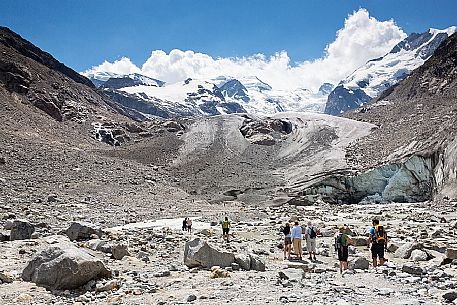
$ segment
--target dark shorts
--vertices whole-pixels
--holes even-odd
[[[284,240],[285,245],[291,245],[292,243],[291,237],[285,237]]]
[[[223,233],[224,235],[229,234],[229,228],[223,228],[222,231],[223,229]]]
[[[348,260],[348,246],[342,246],[342,247],[338,249],[338,260],[340,261],[347,262]]]
[[[372,243],[371,250],[372,254],[372,258],[375,259],[379,257],[379,259],[384,259],[384,243]]]

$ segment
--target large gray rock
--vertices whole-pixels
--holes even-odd
[[[261,271],[265,271],[266,269],[264,260],[262,260],[259,256],[252,254],[249,255],[250,259],[250,269],[252,270]]]
[[[397,249],[394,254],[395,257],[400,258],[406,259],[410,258],[411,254],[413,250],[420,249],[422,248],[422,244],[415,242],[409,242],[404,244]]]
[[[30,239],[35,230],[35,228],[31,223],[26,220],[24,220],[18,219],[13,222],[11,229],[10,235],[10,239],[11,241],[15,240],[19,240]]]
[[[241,254],[235,256],[235,261],[242,269],[246,270],[250,270],[251,260],[249,255]]]
[[[198,238],[187,242],[186,242],[185,246],[184,255],[184,262],[187,267],[191,268],[200,266],[206,268],[210,268],[213,266],[228,267],[235,262],[235,255],[232,253],[221,251],[212,247],[206,242]]]
[[[102,231],[100,227],[95,225],[91,223],[83,222],[73,222],[70,226],[65,232],[69,239],[73,241],[74,240],[85,240],[90,239],[95,235],[99,237],[101,237],[103,232]]]
[[[364,270],[369,268],[369,261],[364,257],[357,257],[349,261],[349,269],[353,270],[356,269],[360,269]]]
[[[60,242],[49,247],[34,257],[25,268],[22,273],[22,279],[26,281],[31,281],[38,285],[51,290],[58,290],[75,289],[85,284],[91,280],[111,276],[111,272],[106,268],[101,260],[96,257],[86,249],[78,248],[71,243],[67,242]]]
[[[446,301],[451,302],[452,302],[457,299],[457,291],[455,290],[449,290],[445,292],[442,296]]]

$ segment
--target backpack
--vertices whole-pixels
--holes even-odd
[[[342,239],[343,235],[344,234],[340,233],[335,237],[335,241],[334,245],[335,249],[341,249],[343,246],[343,241]]]
[[[383,225],[376,225],[375,228],[374,232],[373,241],[376,243],[385,243],[387,236]]]
[[[309,227],[309,236],[311,239],[315,239],[317,235],[316,231],[314,227]]]

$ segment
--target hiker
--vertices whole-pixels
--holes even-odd
[[[189,218],[188,217],[186,223],[187,231],[190,232],[191,232],[192,222],[193,221]]]
[[[227,216],[226,216],[222,222],[223,239],[227,241],[228,243],[229,239],[229,231],[231,223]]]
[[[349,230],[350,229],[346,226],[341,226],[335,236],[335,241],[334,245],[336,254],[337,252],[339,263],[340,261],[340,273],[343,273],[343,271],[348,269],[348,248],[349,244],[352,244],[352,239],[350,235],[348,234]]]
[[[302,247],[301,243],[302,237],[302,227],[300,226],[298,221],[295,221],[294,225],[291,230],[291,236],[293,244],[294,251],[297,256],[299,260],[302,260]]]
[[[184,218],[182,225],[182,231],[186,231],[187,229],[187,219],[189,218],[185,217],[187,218]]]
[[[316,227],[311,223],[313,222],[308,222],[308,225],[305,231],[305,238],[307,245],[307,249],[309,256],[309,260],[316,260],[316,238],[318,233],[320,233]]]
[[[377,259],[379,256],[379,265],[383,265],[385,260],[384,259],[384,250],[387,246],[387,234],[383,225],[380,225],[378,219],[372,219],[372,228],[370,229],[369,236],[367,240],[367,247],[370,248],[371,243],[371,248],[373,267],[378,267]]]
[[[291,230],[289,222],[288,224],[287,222],[283,230],[282,231],[284,235],[284,260],[289,259],[290,259],[291,247],[292,243],[291,234]]]

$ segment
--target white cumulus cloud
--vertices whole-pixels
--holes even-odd
[[[279,51],[275,55],[268,57],[262,54],[256,54],[248,57],[234,58],[214,58],[207,54],[199,53],[190,50],[184,51],[175,49],[168,54],[161,50],[154,50],[141,68],[137,67],[126,57],[112,63],[106,61],[100,65],[88,70],[84,74],[99,72],[111,72],[120,74],[139,73],[171,83],[181,81],[189,77],[197,79],[208,79],[223,75],[235,77],[243,77],[256,76],[268,83],[275,89],[287,89],[306,88],[316,91],[323,82],[337,83],[369,60],[383,55],[391,50],[393,46],[405,38],[406,34],[397,26],[393,20],[380,21],[370,16],[366,9],[360,9],[346,18],[343,28],[337,31],[335,40],[328,44],[323,57],[313,60],[292,64],[286,51]]]

